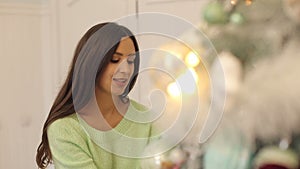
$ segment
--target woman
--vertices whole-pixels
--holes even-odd
[[[39,168],[46,168],[49,164],[53,162],[56,169],[119,169],[132,169],[140,167],[137,159],[132,157],[136,157],[140,152],[135,155],[132,146],[139,147],[139,152],[145,147],[151,134],[151,124],[134,122],[125,118],[124,115],[130,114],[146,110],[144,107],[132,100],[128,99],[127,95],[135,84],[139,69],[139,50],[137,42],[132,33],[125,27],[112,23],[103,23],[94,26],[88,30],[78,43],[68,75],[51,109],[43,128],[42,140],[37,150],[36,161]],[[145,138],[136,145],[123,143],[121,138]],[[112,132],[116,137],[109,137]]]

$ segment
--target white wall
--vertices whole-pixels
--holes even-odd
[[[44,120],[46,107],[45,102],[44,84],[48,82],[43,79],[44,69],[44,60],[46,56],[43,51],[44,47],[43,40],[46,34],[43,30],[42,24],[47,18],[47,9],[40,4],[1,3],[0,4],[0,58],[1,56],[0,69],[1,84],[0,93],[1,93],[0,100],[1,107],[0,120],[0,168],[35,168],[35,153],[36,147],[40,139],[42,121]]]

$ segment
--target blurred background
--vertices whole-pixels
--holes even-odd
[[[142,35],[138,37],[142,51],[153,48],[162,50],[181,60],[188,67],[180,69],[162,53],[156,52],[149,53],[151,64],[167,67],[175,72],[175,80],[161,80],[158,74],[149,74],[147,79],[138,81],[136,89],[132,94],[133,98],[147,104],[147,98],[142,98],[146,91],[142,90],[152,81],[151,87],[159,88],[166,94],[168,105],[162,118],[156,123],[163,127],[169,126],[179,116],[174,112],[178,107],[178,97],[189,94],[190,90],[182,90],[180,95],[174,82],[183,78],[187,70],[191,72],[196,83],[201,97],[201,108],[195,125],[187,138],[171,151],[153,160],[149,160],[143,163],[143,168],[171,168],[206,169],[281,168],[298,169],[300,161],[300,77],[300,0],[114,0],[108,1],[100,0],[0,0],[0,66],[1,78],[0,149],[0,168],[36,168],[35,159],[36,149],[41,139],[42,127],[54,99],[67,73],[76,44],[88,28],[99,22],[112,21],[124,16],[146,12],[161,12],[182,18],[194,25],[197,30],[205,33],[201,36],[194,30],[188,30],[180,37],[193,46],[187,46],[173,39],[151,35]],[[215,103],[224,109],[223,117],[217,129],[205,143],[199,143],[200,132],[213,108],[211,106],[213,93],[211,85],[213,81],[217,83],[215,97],[222,97],[222,92],[226,93],[225,105],[222,101]],[[225,79],[220,81],[215,79],[222,79],[216,72],[216,63],[221,63]],[[190,106],[195,104],[191,99]],[[189,101],[190,97],[183,97]]]

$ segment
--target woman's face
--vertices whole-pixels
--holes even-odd
[[[123,94],[124,91],[128,84],[130,79],[133,74],[134,70],[135,49],[133,42],[130,38],[126,37],[121,39],[120,43],[107,66],[104,70],[100,78],[99,79],[96,90],[114,95],[119,95]]]

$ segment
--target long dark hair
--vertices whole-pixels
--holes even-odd
[[[69,72],[66,79],[55,100],[50,110],[50,112],[43,126],[42,141],[38,147],[36,157],[36,162],[39,168],[44,169],[52,162],[52,157],[48,141],[47,130],[50,124],[56,120],[73,114],[87,104],[95,92],[94,87],[97,80],[110,61],[118,46],[122,37],[129,37],[133,42],[135,47],[136,55],[134,62],[134,71],[129,84],[120,98],[126,98],[136,81],[139,69],[140,58],[139,57],[139,49],[137,41],[131,31],[125,27],[112,23],[102,23],[94,26],[89,29],[80,40],[76,48]]]

